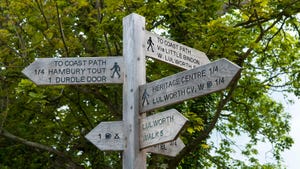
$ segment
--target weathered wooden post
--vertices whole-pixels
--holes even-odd
[[[131,14],[123,18],[123,46],[124,68],[123,98],[123,122],[128,125],[128,133],[126,141],[126,145],[123,154],[123,169],[146,169],[146,154],[144,150],[142,151],[140,150],[139,131],[139,121],[140,117],[139,104],[139,86],[146,83],[145,62],[144,38],[145,22],[145,18],[139,15],[135,14]]]

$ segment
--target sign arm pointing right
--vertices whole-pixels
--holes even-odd
[[[140,106],[141,112],[149,111],[154,109],[186,100],[201,96],[222,90],[226,89],[233,80],[238,76],[241,69],[239,66],[231,62],[226,59],[221,59],[202,66],[197,67],[193,69],[180,72],[174,75],[163,78],[140,86]]]

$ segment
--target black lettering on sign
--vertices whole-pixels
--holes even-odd
[[[198,87],[199,92],[200,91],[204,89],[205,84],[203,83],[197,85]]]
[[[184,46],[180,46],[179,50],[180,48],[180,52],[181,51],[187,54],[190,54],[191,56],[192,53],[190,49]]]
[[[163,44],[163,39],[159,37],[157,37],[157,41],[161,44]]]
[[[88,65],[91,66],[101,66],[106,65],[106,60],[102,59],[97,59],[93,60],[89,60]]]
[[[214,66],[210,68],[209,69],[210,75],[214,74],[214,73],[218,72],[218,66],[216,66],[218,65]]]
[[[48,75],[69,75],[73,74],[71,75],[76,75],[80,74],[82,75],[84,74],[86,69],[84,68],[66,68],[62,69],[48,69]]]
[[[162,54],[161,53],[157,53],[158,57],[158,58],[162,58]]]
[[[165,101],[160,95],[159,97],[153,98],[152,102],[153,104],[157,104]]]
[[[66,60],[64,63],[65,66],[84,66],[85,64],[86,63],[81,60]]]
[[[54,61],[55,66],[63,66],[63,61]]]
[[[172,63],[174,63],[174,61],[172,57],[166,56],[165,57],[165,61]]]
[[[80,83],[85,82],[85,77],[83,76],[79,77],[55,77],[55,81],[57,84],[64,83]],[[50,81],[51,83],[51,79],[49,79]]]
[[[176,139],[174,142],[173,140],[170,144],[171,146],[175,145],[173,146],[177,146],[177,144]]]
[[[106,68],[87,68],[88,73],[91,74],[100,74],[103,73],[101,74],[105,73]]]
[[[175,43],[167,40],[168,39],[165,39],[164,44],[169,47],[174,49],[178,49],[178,44]]]
[[[43,76],[44,72],[45,74],[44,69],[36,69],[34,70],[35,74],[36,75],[38,75],[42,74]]]
[[[181,83],[183,84],[188,82],[192,80],[200,79],[204,77],[206,77],[206,71],[204,68],[203,70],[189,74],[185,75],[181,77]]]
[[[225,81],[224,77],[221,77],[215,80],[217,86],[218,85],[226,83],[225,82]]]
[[[54,61],[54,66],[59,67],[74,66],[85,66],[87,62],[87,60],[67,60],[63,61]]]
[[[87,82],[106,82],[106,76],[87,76],[86,79]]]
[[[160,137],[164,136],[164,134],[163,130],[159,130],[161,131],[157,131],[150,133],[145,134],[143,138],[144,141],[147,141],[159,138]]]
[[[185,55],[183,55],[183,59],[192,63],[194,63],[198,65],[200,64],[199,60],[196,59],[192,57]]]
[[[166,147],[167,146],[163,143],[164,144],[160,144],[160,149],[163,150],[167,150]]]
[[[161,125],[164,125],[166,123],[170,123],[174,122],[174,116],[172,115],[173,116],[169,116],[163,117],[159,119],[155,119],[153,120],[142,124],[142,128],[143,130],[147,129]]]

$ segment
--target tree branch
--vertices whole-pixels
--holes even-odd
[[[37,0],[35,0],[36,3],[40,12],[43,17],[44,20],[46,24],[46,29],[49,29],[49,22],[42,7],[42,3],[41,5],[40,2]],[[44,37],[52,47],[56,47],[55,46],[47,36],[48,35],[46,35],[44,30],[41,30],[41,34],[42,33]]]
[[[62,39],[66,53],[67,57],[69,57],[69,55],[68,46],[67,48],[64,32],[62,26],[61,18],[60,17],[58,5],[56,0],[55,3],[56,1],[56,9],[58,20],[59,28]]]
[[[98,22],[101,23],[102,22],[102,18],[101,11],[103,4],[103,0],[101,0],[101,2],[98,0],[96,0],[97,15]]]
[[[1,135],[9,139],[14,141],[19,142],[27,146],[35,148],[52,153],[58,156],[63,159],[64,162],[65,160],[66,167],[70,169],[83,169],[83,167],[76,163],[72,161],[72,159],[62,152],[59,151],[51,147],[43,145],[39,143],[34,142],[26,140],[20,137],[14,135],[7,131],[3,128],[2,129],[0,132],[0,136]]]
[[[104,95],[96,89],[94,88],[84,88],[78,87],[77,89],[81,92],[79,93],[89,94],[94,93],[94,97],[97,99],[98,99],[106,105],[107,105],[107,107],[112,114],[113,115],[116,117],[119,117],[120,115],[121,109],[120,111],[119,106],[114,104],[108,97]]]
[[[35,0],[36,4],[37,4],[38,8],[42,15],[44,20],[45,20],[47,29],[49,28],[49,23],[46,17],[43,9],[42,8],[42,4],[40,4],[38,0]]]
[[[84,109],[81,104],[80,92],[78,89],[77,94],[77,103],[79,107],[79,108],[83,114],[87,121],[90,127],[93,129],[94,127]]]
[[[103,18],[101,14],[101,10],[103,7],[103,0],[101,0],[101,2],[98,0],[96,0],[97,17],[98,22],[101,24]],[[109,55],[112,56],[112,53],[108,38],[106,31],[104,31],[104,35],[105,41],[107,43],[105,43],[108,49]]]

